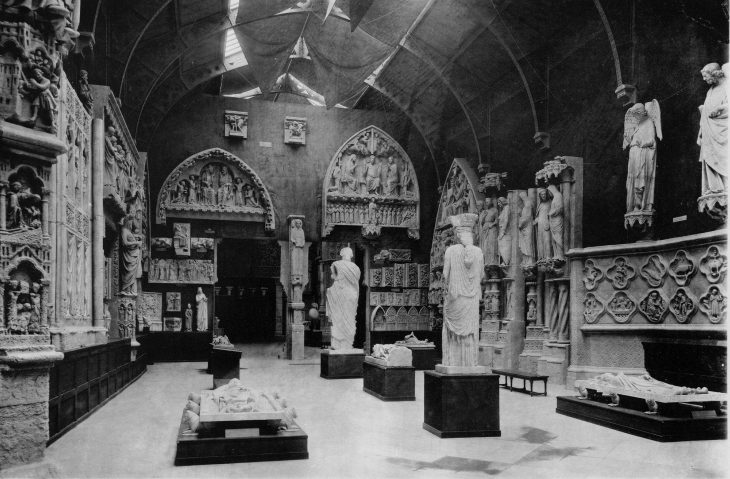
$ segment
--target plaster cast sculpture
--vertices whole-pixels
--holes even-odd
[[[591,259],[587,259],[584,264],[583,273],[583,282],[586,290],[590,291],[595,290],[602,279],[603,279],[604,275],[601,269],[597,266],[595,261]]]
[[[197,331],[200,332],[207,331],[208,327],[208,304],[207,306],[208,299],[206,295],[202,292],[202,287],[198,287],[195,298],[197,314],[196,318],[197,322]]]
[[[276,392],[261,392],[247,388],[239,379],[233,378],[229,383],[211,391],[203,391],[201,402],[201,416],[209,413],[239,415],[243,413],[280,413],[282,423],[280,427],[287,428],[295,425],[294,420],[297,415],[295,409],[288,406],[287,401]],[[215,409],[210,412],[209,408]]]
[[[672,260],[669,264],[668,272],[676,282],[678,286],[684,286],[688,284],[697,270],[695,261],[692,258],[685,250],[678,250],[675,254]]]
[[[604,311],[604,307],[603,303],[595,294],[591,293],[587,293],[583,303],[584,305],[584,310],[583,314],[585,322],[591,324],[596,322],[600,316]]]
[[[552,198],[548,214],[553,258],[557,259],[564,260],[563,232],[564,228],[564,218],[563,197],[559,190],[556,186],[551,184],[548,188]]]
[[[361,274],[359,267],[352,262],[353,252],[349,247],[344,247],[340,253],[341,259],[332,263],[331,272],[333,283],[327,290],[327,314],[332,324],[331,335],[331,348],[337,350],[352,349],[355,332],[357,307],[359,292],[359,282]]]
[[[627,211],[626,226],[633,226],[636,222],[640,224],[651,223],[654,209],[654,198],[657,152],[657,139],[663,139],[660,110],[657,100],[644,104],[638,103],[629,108],[625,115],[623,149],[629,149],[628,171],[626,184],[627,194],[626,207]]]
[[[240,138],[247,139],[247,133],[248,113],[239,111],[226,110],[224,116],[225,125],[224,132],[224,137],[235,138]]]
[[[550,195],[547,189],[541,187],[538,191],[539,203],[536,216],[534,222],[537,228],[537,255],[538,259],[547,259],[552,258],[552,241],[550,231],[550,218],[549,214],[551,206]]]
[[[657,288],[661,286],[667,273],[667,267],[661,257],[656,254],[652,254],[640,268],[640,276],[652,287]]]
[[[291,222],[290,232],[291,254],[291,276],[301,276],[304,274],[306,265],[304,263],[304,254],[303,250],[305,245],[305,237],[301,219],[296,219]]]
[[[191,332],[192,331],[193,317],[194,316],[192,308],[190,303],[188,303],[185,311],[184,316],[185,331]]]
[[[636,311],[636,303],[624,291],[617,291],[613,296],[605,308],[611,316],[616,322],[621,324],[629,322],[633,313]]]
[[[629,376],[620,372],[616,374],[610,373],[605,373],[583,382],[584,386],[597,388],[599,392],[606,390],[614,391],[620,390],[650,393],[660,396],[678,396],[700,394],[709,394],[707,387],[692,388],[680,386],[676,386],[653,378],[648,374],[644,374],[640,376]]]
[[[481,209],[479,215],[478,229],[479,233],[479,245],[483,253],[485,265],[499,265],[499,252],[498,241],[499,219],[499,212],[496,206],[496,201],[491,198],[487,198],[484,202],[480,202],[479,206]]]
[[[191,246],[191,227],[190,223],[173,223],[173,246],[175,250],[175,254],[178,256],[190,256]]]
[[[449,218],[460,243],[447,248],[444,261],[443,276],[446,289],[443,311],[443,349],[442,366],[452,366],[473,367],[477,366],[479,327],[479,302],[481,295],[481,282],[484,272],[482,250],[473,244],[473,227],[477,219],[477,214],[467,213]]]
[[[635,269],[633,268],[625,257],[621,256],[615,258],[612,266],[607,271],[606,276],[610,281],[615,289],[627,289],[631,283],[631,281],[635,276]]]
[[[701,164],[701,195],[698,199],[699,211],[707,211],[709,215],[725,220],[727,212],[727,148],[728,106],[728,94],[726,88],[726,75],[729,69],[727,63],[722,68],[716,63],[711,63],[702,68],[701,73],[703,78],[710,87],[707,93],[704,104],[700,106],[700,126],[697,142],[700,147],[699,160]]]
[[[683,324],[688,323],[696,312],[698,308],[698,300],[690,291],[684,288],[678,288],[674,295],[669,302],[669,308],[678,323]]]
[[[722,254],[718,246],[713,245],[708,248],[706,255],[701,258],[699,268],[700,272],[705,276],[710,283],[715,283],[722,282],[725,277],[727,269],[727,259],[726,255]]]
[[[129,216],[124,219],[124,224],[121,231],[121,238],[122,254],[120,258],[121,280],[120,289],[122,294],[133,295],[137,295],[137,280],[142,276],[141,253],[141,246],[143,243],[142,237],[132,231],[133,225],[133,218]]]
[[[286,117],[284,123],[284,143],[291,144],[297,144],[302,145],[306,144],[306,118]]]
[[[405,336],[403,340],[396,341],[395,345],[434,345],[429,339],[419,340],[413,332],[412,332]]]
[[[523,204],[518,222],[519,234],[519,247],[522,254],[522,259],[521,266],[529,267],[535,265],[535,248],[533,208],[533,203],[526,191],[520,191],[519,195]]]
[[[497,201],[500,209],[499,220],[498,245],[500,258],[500,264],[506,266],[510,264],[511,257],[512,239],[510,224],[510,208],[507,199],[501,196]]]
[[[234,346],[233,345],[225,334],[221,336],[214,336],[212,342],[210,343],[214,346],[223,347],[228,347],[232,348]]]
[[[669,301],[665,298],[660,290],[650,290],[646,296],[639,302],[638,309],[641,314],[643,314],[650,323],[659,323],[663,321],[665,315],[669,309]]]
[[[371,355],[373,358],[383,360],[386,366],[395,367],[410,367],[412,364],[412,353],[410,349],[396,344],[375,344]]]
[[[719,323],[726,317],[727,301],[727,297],[718,286],[712,285],[703,296],[700,297],[699,302],[699,309],[706,314],[712,323]]]

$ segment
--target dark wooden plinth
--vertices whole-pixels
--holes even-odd
[[[501,436],[499,413],[499,376],[494,374],[471,375],[467,374],[444,374],[433,371],[424,371],[424,419],[423,428],[441,438],[470,437]]]
[[[438,364],[441,358],[439,353],[436,348],[409,348],[412,352],[412,366],[417,370],[434,370],[436,364]]]
[[[304,330],[304,345],[312,347],[321,347],[322,343],[322,330]]]
[[[668,442],[694,440],[727,439],[727,416],[709,417],[668,417],[657,414],[653,415],[619,406],[613,407],[603,403],[585,399],[581,400],[571,396],[559,396],[557,400],[556,413],[571,417],[607,427],[634,435],[662,442]]]
[[[280,431],[273,431],[269,434],[260,433],[250,437],[209,437],[201,435],[182,435],[184,427],[181,425],[177,441],[177,449],[174,464],[178,466],[246,462],[273,461],[299,459],[308,459],[308,437],[305,432],[300,429]]]
[[[372,395],[384,401],[415,401],[415,369],[412,367],[389,367],[363,362],[363,390],[367,393]]]
[[[240,379],[240,359],[242,355],[241,351],[231,348],[223,348],[213,347],[210,357],[210,369],[213,375],[213,384],[215,388],[228,383],[232,378]]]
[[[360,378],[363,377],[363,364],[365,356],[364,353],[354,354],[329,354],[329,350],[321,352],[321,360],[320,377],[327,379]]]

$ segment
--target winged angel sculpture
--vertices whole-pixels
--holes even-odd
[[[649,213],[653,211],[657,152],[657,139],[662,140],[661,115],[658,101],[655,99],[644,104],[638,102],[628,109],[625,116],[623,149],[629,148],[628,172],[626,184],[627,194],[627,213],[643,211]]]

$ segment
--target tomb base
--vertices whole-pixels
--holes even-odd
[[[243,353],[236,349],[228,347],[213,347],[211,353],[209,366],[213,376],[213,387],[217,388],[228,383],[232,379],[240,379],[240,360]]]
[[[308,435],[297,426],[284,430],[277,430],[273,428],[261,427],[255,424],[243,424],[238,428],[215,429],[213,432],[192,434],[184,433],[186,426],[182,420],[177,441],[177,449],[174,464],[177,466],[247,462],[290,460],[295,459],[308,459]]]
[[[415,401],[415,367],[399,366],[395,367],[378,364],[369,357],[366,357],[362,365],[363,373],[363,391],[376,397],[384,401]]]
[[[557,400],[556,412],[560,414],[656,441],[667,442],[694,440],[727,439],[727,416],[716,416],[715,411],[707,411],[713,415],[694,417],[669,417],[658,414],[648,414],[644,412],[619,406],[611,406],[603,403],[570,396],[559,396]]]
[[[336,350],[328,350],[321,351],[320,377],[327,379],[363,378],[363,363],[365,355],[362,349]]]
[[[492,374],[444,374],[434,371],[424,371],[424,419],[423,428],[441,438],[501,436],[499,413],[499,376]]]

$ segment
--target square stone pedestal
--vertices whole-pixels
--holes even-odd
[[[424,371],[424,429],[442,438],[469,437],[501,436],[499,413],[499,376],[492,374],[444,374],[434,371]]]
[[[362,349],[336,350],[328,350],[321,351],[320,377],[327,379],[363,378],[363,363],[365,355]]]
[[[435,366],[441,359],[434,344],[428,345],[403,345],[412,351],[412,366],[417,370],[433,370]]]
[[[368,356],[363,363],[363,390],[367,393],[372,395],[384,401],[411,401],[415,400],[415,368],[404,366],[388,366],[380,364],[374,359]]]
[[[210,368],[213,375],[213,386],[215,388],[228,383],[232,378],[240,379],[240,360],[243,352],[233,348],[213,347],[210,358]]]
[[[566,342],[545,341],[542,350],[542,355],[538,360],[537,369],[537,373],[541,375],[546,375],[550,377],[550,381],[554,384],[562,385],[566,383],[567,372],[570,361],[570,344]]]

